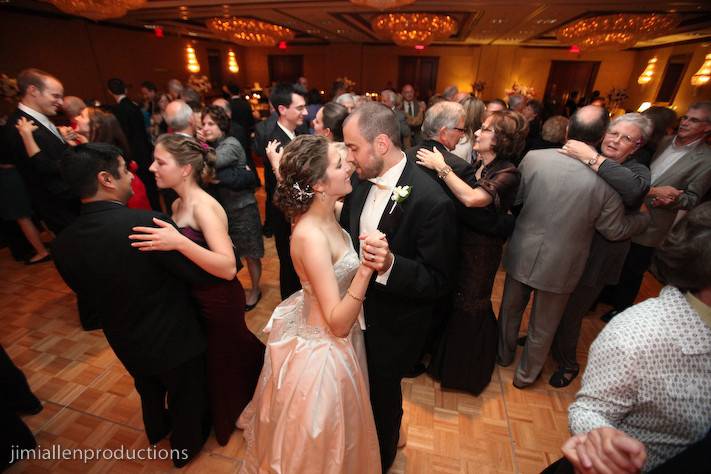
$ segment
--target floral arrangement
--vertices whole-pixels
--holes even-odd
[[[352,91],[356,85],[356,81],[353,81],[346,76],[345,76],[341,78],[340,77],[335,80],[338,82],[342,82],[344,85],[347,91]]]
[[[532,99],[536,94],[535,90],[532,86],[521,85],[515,82],[510,89],[506,90],[506,94],[509,96],[516,95],[520,95],[528,99]]]
[[[612,111],[616,109],[621,108],[621,105],[627,100],[629,96],[626,89],[612,88],[608,94],[608,109]]]
[[[479,80],[472,84],[472,88],[475,97],[479,98],[485,88],[487,82]]]
[[[5,74],[0,74],[0,95],[5,101],[12,102],[15,100],[19,93],[19,88],[17,84],[17,80],[8,76]]]
[[[211,85],[209,80],[207,76],[203,75],[199,76],[195,75],[190,75],[187,82],[189,87],[196,91],[202,95],[207,94],[211,89]]]

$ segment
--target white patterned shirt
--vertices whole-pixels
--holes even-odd
[[[682,293],[676,288],[668,286],[662,289],[659,297],[649,299],[624,311],[607,325],[592,344],[581,388],[569,410],[570,431],[575,434],[585,433],[595,428],[610,427],[620,430],[642,442],[647,449],[647,459],[643,472],[649,471],[704,437],[711,426],[711,330],[691,307]]]

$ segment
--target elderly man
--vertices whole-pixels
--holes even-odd
[[[426,107],[424,102],[416,100],[414,87],[407,83],[401,90],[403,100],[400,108],[405,115],[406,121],[410,128],[411,145],[418,145],[422,141],[421,130],[421,126],[424,119],[424,114]]]
[[[498,364],[508,367],[514,360],[517,337],[523,313],[533,291],[534,300],[525,347],[513,381],[515,388],[523,388],[534,383],[541,372],[556,330],[568,300],[583,272],[595,229],[609,240],[623,240],[641,231],[648,224],[649,216],[640,214],[626,215],[622,201],[616,192],[583,163],[566,157],[555,150],[534,150],[526,155],[520,165],[521,182],[515,203],[522,206],[504,258],[507,274],[499,316]],[[607,129],[608,119],[606,111],[596,107],[583,107],[572,117],[568,132],[569,137],[596,146]]]
[[[678,211],[693,209],[711,189],[711,148],[706,143],[706,139],[711,132],[711,101],[703,101],[691,105],[686,114],[682,116],[677,135],[663,140],[659,145],[651,163],[651,187],[645,203],[650,210],[652,221],[647,231],[633,239],[618,285],[608,289],[605,299],[613,306],[613,310],[603,316],[603,320],[608,321],[617,314],[633,304],[642,282],[645,271],[649,268],[654,251],[663,241],[676,219]]]
[[[525,107],[527,102],[524,96],[517,94],[509,96],[508,103],[508,109],[519,113],[523,113]]]
[[[506,103],[502,99],[496,98],[488,102],[486,106],[486,116],[485,118],[491,115],[496,112],[502,111],[507,109]]]
[[[399,124],[400,130],[402,147],[407,150],[411,145],[411,132],[405,114],[397,108],[397,96],[395,92],[389,89],[381,91],[381,102],[394,113]]]

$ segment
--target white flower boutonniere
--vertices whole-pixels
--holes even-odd
[[[390,215],[394,210],[396,205],[400,204],[406,200],[409,196],[412,190],[412,186],[408,185],[403,186],[396,186],[393,190],[392,197],[391,195],[391,200],[394,201],[389,213]]]

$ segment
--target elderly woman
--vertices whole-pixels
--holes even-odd
[[[612,187],[621,197],[628,211],[636,211],[641,205],[650,185],[650,170],[630,157],[652,134],[652,122],[638,113],[629,113],[614,119],[610,124],[601,144],[601,153],[580,141],[569,140],[563,148],[564,153],[585,163]],[[611,242],[596,233],[591,244],[591,249],[583,275],[568,302],[555,336],[552,348],[553,355],[559,366],[549,380],[550,385],[558,388],[568,386],[580,371],[576,356],[577,343],[580,331],[582,319],[607,284],[613,284],[618,281],[626,255],[630,246],[630,241]]]
[[[442,341],[430,367],[430,373],[441,381],[442,387],[465,390],[478,395],[489,383],[494,366],[497,349],[497,326],[491,303],[491,295],[494,279],[500,262],[505,236],[497,235],[494,228],[474,230],[467,226],[461,226],[459,274],[454,291],[453,309]],[[430,151],[423,147],[417,153],[418,164],[435,171],[456,198],[467,207],[476,208],[499,219],[506,215],[514,202],[520,179],[518,172],[512,161],[518,158],[524,147],[527,125],[523,117],[516,112],[507,111],[491,114],[475,134],[473,148],[478,157],[475,167],[476,181],[473,188],[453,172],[438,149]],[[454,134],[459,125],[450,123],[448,134]]]
[[[237,139],[226,135],[230,125],[230,121],[224,109],[218,106],[207,106],[202,113],[202,132],[209,145],[215,148],[217,155],[216,168],[219,181],[218,197],[228,216],[229,233],[239,257],[245,259],[252,284],[251,289],[246,292],[245,311],[251,311],[262,297],[259,285],[262,271],[261,259],[265,254],[258,208],[254,190],[256,183],[253,173],[248,168],[245,152]]]
[[[695,462],[682,467],[678,455],[705,437],[711,425],[711,248],[708,244],[711,234],[711,203],[707,202],[693,209],[670,233],[666,241],[655,255],[655,265],[662,280],[667,284],[657,298],[651,298],[623,312],[606,326],[592,344],[581,388],[569,409],[569,427],[574,436],[563,447],[564,454],[578,472],[649,472],[662,465],[664,472],[708,472],[707,450]]]

